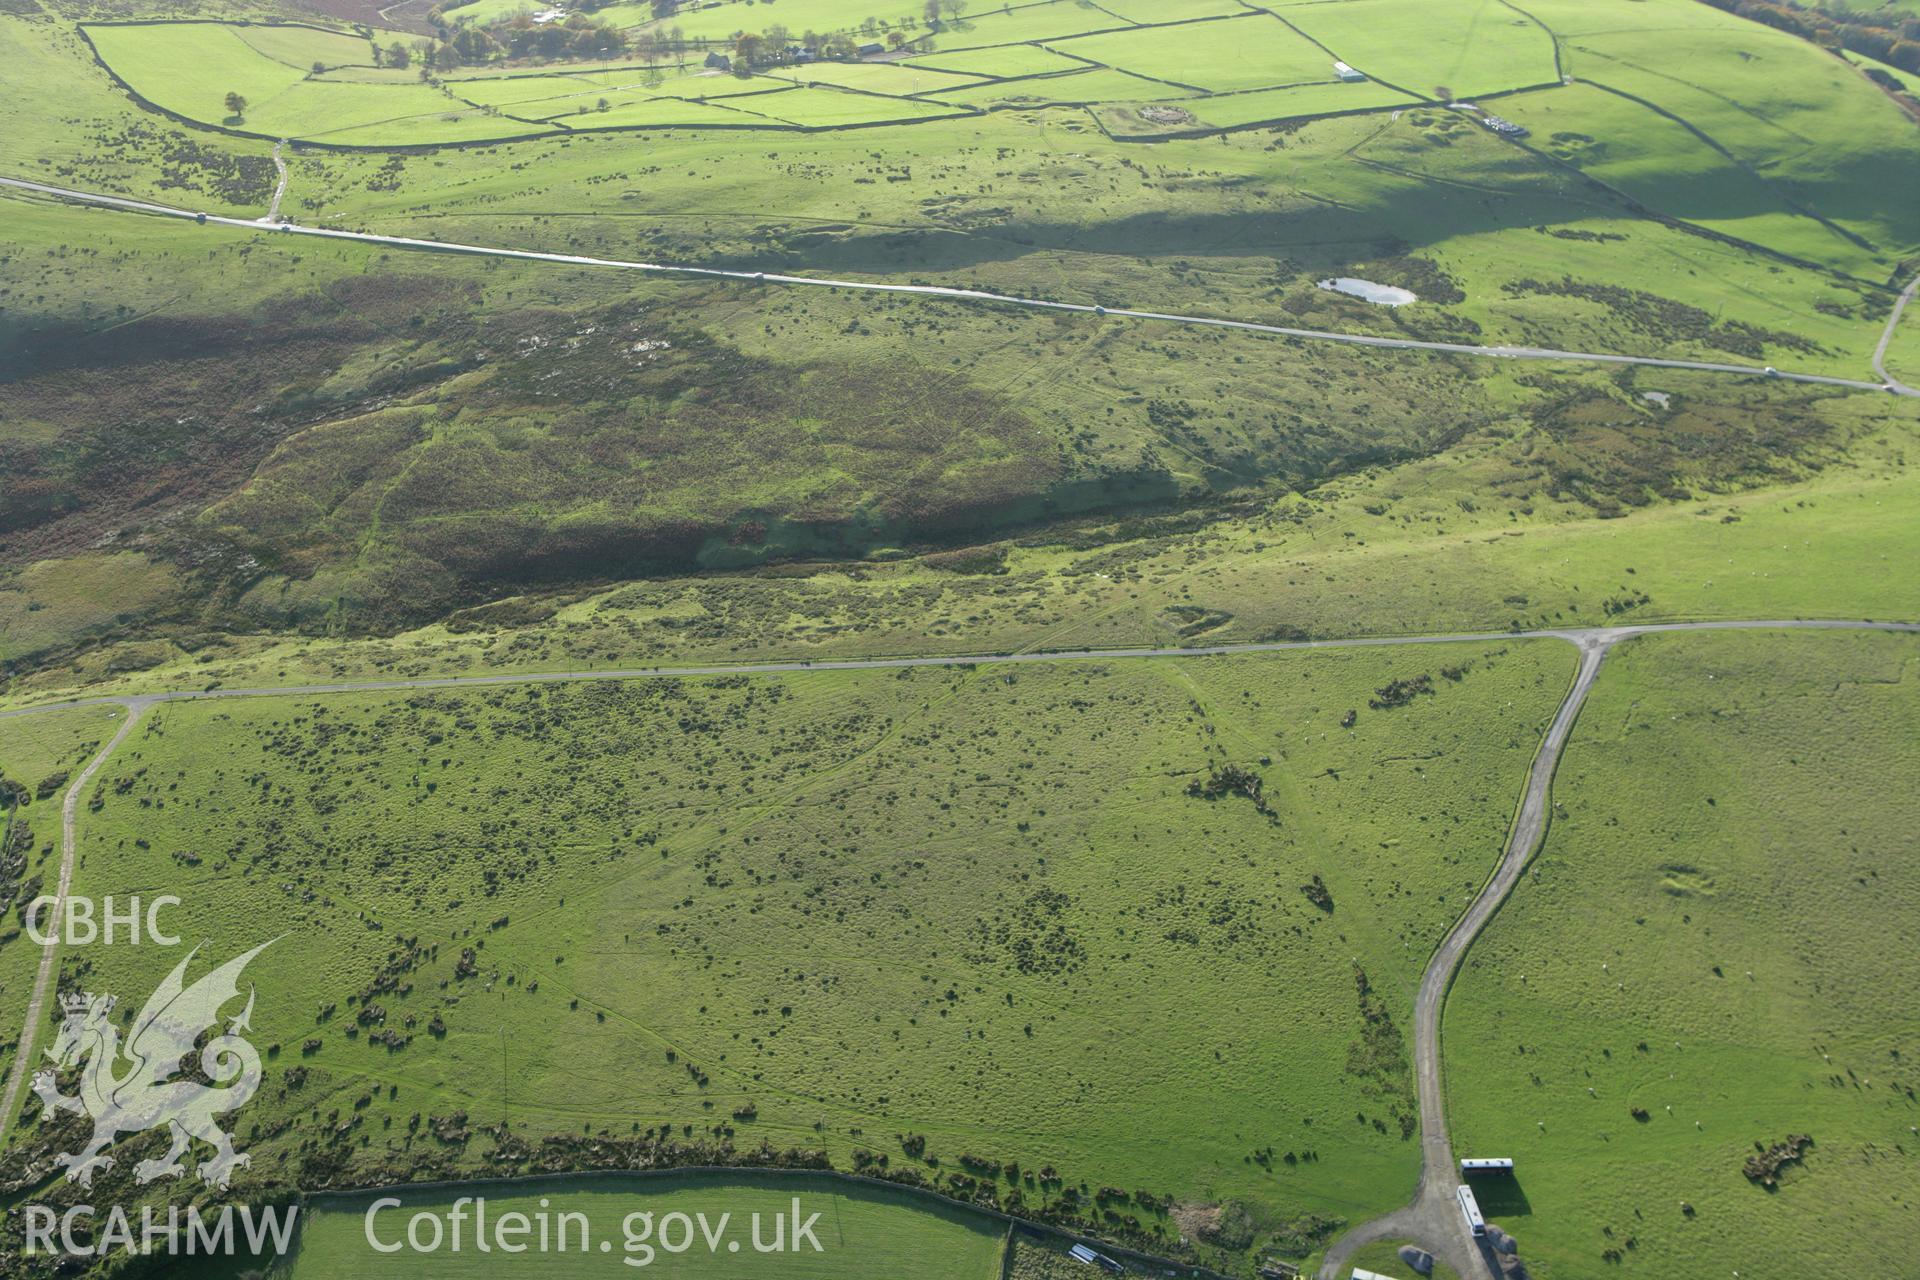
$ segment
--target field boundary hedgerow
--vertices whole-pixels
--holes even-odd
[[[1404,96],[1408,101],[1299,112],[1228,124],[1116,133],[1092,110],[1097,104],[1120,109],[1128,104],[1113,98],[1051,101],[1038,104],[999,103],[983,108],[917,93],[895,94],[824,81],[826,88],[894,102],[934,104],[947,108],[938,113],[824,124],[803,124],[771,117],[742,122],[690,121],[593,126],[568,123],[563,119],[534,120],[498,110],[495,117],[532,127],[535,131],[503,132],[482,137],[394,143],[338,142],[198,118],[153,101],[112,65],[91,35],[89,28],[157,28],[193,25],[220,27],[297,28],[358,39],[358,33],[304,22],[198,19],[128,19],[81,22],[75,26],[96,65],[137,105],[189,128],[269,142],[292,136],[299,146],[341,153],[425,154],[445,148],[487,147],[583,134],[611,134],[684,130],[691,132],[756,130],[807,134],[911,126],[1039,107],[1085,110],[1094,126],[1110,141],[1129,143],[1181,141],[1263,129],[1295,121],[1346,118],[1437,104],[1435,99],[1376,76],[1369,77],[1379,87]],[[1334,61],[1339,57],[1329,46],[1298,28],[1278,11],[1249,3],[1244,12],[1095,28],[1062,36],[971,46],[948,53],[971,53],[998,48],[1032,48],[1079,61],[1085,70],[1105,69],[1184,91],[1201,100],[1298,87],[1288,84],[1212,89],[1089,58],[1057,45],[1085,38],[1194,27],[1266,16]],[[485,77],[502,80],[593,74],[603,69],[565,67]],[[974,88],[1073,73],[1063,71],[1011,77],[984,75]],[[1559,80],[1505,88],[1477,95],[1483,99],[1561,86]],[[453,100],[479,110],[484,106],[458,94],[459,78],[439,83]],[[726,106],[682,94],[659,94],[654,101]],[[937,71],[938,51],[915,55],[914,65]],[[792,83],[807,87],[804,68],[781,68]],[[1548,31],[1557,69],[1559,65],[1558,39]]]
[[[283,135],[209,123],[163,106],[146,97],[112,67],[101,53],[88,30],[88,26],[139,27],[178,25],[166,20],[128,20],[124,21],[76,24],[76,33],[85,44],[94,63],[139,107],[185,127],[201,131],[268,142],[280,142]],[[564,135],[562,131],[547,128],[533,133],[524,133],[481,139],[465,139],[426,144],[384,145],[332,143],[301,140],[300,146],[344,152],[395,152],[409,154],[422,154],[445,148],[484,147]],[[259,26],[312,26],[308,24],[269,24]],[[330,29],[311,27],[325,32]]]
[[[828,125],[801,125],[769,118],[739,123],[688,122],[668,125],[646,124],[581,127],[559,122],[534,122],[502,111],[501,118],[535,126],[537,131],[418,143],[347,143],[311,138],[294,139],[297,148],[355,154],[362,153],[427,154],[445,149],[471,149],[565,137],[577,134],[656,133],[666,130],[713,131],[754,131],[811,134],[920,124],[987,114],[981,109],[958,106],[938,114]],[[146,97],[109,64],[88,32],[88,26],[139,27],[179,25],[167,20],[129,20],[76,24],[94,62],[137,106],[195,130],[267,142],[281,142],[286,135],[203,121],[161,105]],[[839,91],[903,102],[920,100],[843,87]],[[330,34],[349,34],[304,23],[247,23],[263,27],[300,26]],[[662,95],[663,100],[689,102],[696,100],[674,95]],[[587,75],[590,71],[529,73]]]

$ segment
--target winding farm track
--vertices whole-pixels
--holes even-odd
[[[1550,811],[1552,781],[1573,726],[1612,646],[1631,633],[1630,629],[1592,631],[1573,638],[1581,656],[1576,674],[1539,747],[1501,860],[1490,879],[1433,953],[1416,994],[1414,1031],[1416,1086],[1422,1124],[1422,1170],[1413,1201],[1406,1207],[1349,1231],[1327,1254],[1319,1274],[1325,1280],[1338,1276],[1354,1249],[1377,1240],[1411,1241],[1447,1262],[1465,1280],[1499,1274],[1476,1240],[1467,1233],[1454,1191],[1460,1180],[1445,1120],[1445,1094],[1440,1049],[1440,1025],[1446,994],[1470,945],[1512,891],[1528,861],[1544,840]]]
[[[278,216],[289,182],[289,171],[283,156],[283,149],[288,143],[283,139],[275,142],[271,157],[277,173],[277,180],[267,213],[258,221],[268,224],[274,223]]]
[[[965,303],[1079,313],[1190,326],[1222,328],[1263,335],[1347,345],[1484,358],[1625,365],[1733,375],[1920,397],[1920,390],[1891,380],[1879,382],[1776,370],[1753,365],[1504,345],[1486,346],[1305,329],[1240,320],[1020,297],[955,286],[886,283],[636,261],[429,240],[281,222],[274,233],[358,242],[397,249],[723,279],[778,286],[811,287],[926,297]],[[259,231],[265,222],[194,212],[160,204],[0,176],[0,187],[92,206]],[[1881,342],[1883,350],[1892,333],[1891,324]]]
[[[1484,1280],[1496,1274],[1491,1258],[1467,1235],[1451,1195],[1456,1168],[1446,1127],[1439,1031],[1445,996],[1470,944],[1510,893],[1547,830],[1552,780],[1569,735],[1607,653],[1622,640],[1649,634],[1708,631],[1831,630],[1920,633],[1920,623],[1806,619],[1683,622],[1629,626],[1359,637],[1182,648],[1087,649],[960,656],[877,658],[421,678],[272,687],[171,691],[74,699],[0,710],[0,720],[65,709],[120,706],[128,712],[119,728],[69,787],[63,803],[58,899],[65,900],[76,856],[76,807],[84,789],[148,708],[160,703],[250,697],[299,697],[370,692],[473,688],[518,684],[1080,661],[1195,658],[1279,652],[1534,639],[1559,639],[1575,646],[1581,656],[1577,673],[1537,752],[1502,858],[1488,881],[1430,958],[1416,996],[1413,1040],[1422,1136],[1422,1172],[1412,1204],[1350,1230],[1329,1252],[1319,1274],[1322,1280],[1333,1280],[1345,1259],[1360,1245],[1375,1240],[1411,1241],[1445,1261],[1465,1280]],[[10,1129],[58,963],[58,938],[44,945],[32,995],[0,1103],[0,1141]]]
[[[1896,378],[1886,370],[1885,358],[1904,312],[1920,291],[1920,275],[1916,275],[1896,301],[1872,357],[1873,370],[1882,378],[1887,388],[1901,394],[1920,395],[1920,391]]]
[[[58,918],[69,890],[74,863],[77,807],[81,794],[105,761],[129,734],[144,708],[129,705],[118,729],[73,781],[64,795],[61,812],[61,838],[62,854],[52,912],[42,916],[42,924]],[[4,1141],[18,1108],[20,1088],[26,1077],[32,1038],[43,1019],[46,1001],[51,989],[58,952],[57,944],[43,946],[18,1046],[0,1101],[0,1141]]]

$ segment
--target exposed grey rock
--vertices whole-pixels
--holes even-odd
[[[1404,1245],[1399,1248],[1398,1253],[1403,1262],[1421,1276],[1429,1276],[1432,1272],[1434,1261],[1432,1254],[1411,1245]]]

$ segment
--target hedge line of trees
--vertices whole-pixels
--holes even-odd
[[[464,22],[448,22],[437,8],[427,16],[438,39],[414,43],[411,50],[397,41],[385,50],[376,49],[376,61],[403,68],[416,61],[425,70],[446,70],[463,65],[480,64],[500,58],[562,59],[567,58],[610,58],[628,53],[632,47],[626,32],[577,11],[560,20],[537,24],[526,12],[481,27]]]
[[[528,11],[480,25],[435,8],[426,15],[436,37],[407,44],[397,41],[375,49],[375,64],[396,68],[419,67],[423,75],[503,59],[549,60],[635,56],[650,63],[683,56],[714,41],[687,40],[678,26],[632,34],[590,16],[608,0],[574,0],[566,18],[536,23]],[[915,39],[916,18],[909,14],[891,20],[869,16],[851,31],[820,34],[810,30],[797,36],[781,24],[770,25],[764,32],[742,32],[731,41],[734,61],[748,69],[792,61],[792,50],[801,49],[820,59],[852,59],[862,38],[900,49]],[[930,31],[959,20],[969,6],[967,0],[923,0],[922,22]],[[655,23],[669,19],[683,7],[680,0],[650,0]]]

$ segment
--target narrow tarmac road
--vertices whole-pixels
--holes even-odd
[[[1655,632],[1742,628],[1767,624],[1697,623],[1658,626],[1602,628],[1560,633],[1577,646],[1581,657],[1574,681],[1542,740],[1500,862],[1495,872],[1430,958],[1416,996],[1414,1028],[1415,1073],[1422,1132],[1422,1170],[1411,1204],[1351,1229],[1327,1253],[1318,1272],[1319,1280],[1343,1280],[1348,1260],[1360,1246],[1382,1240],[1411,1243],[1449,1264],[1463,1280],[1493,1280],[1502,1273],[1491,1247],[1470,1235],[1454,1193],[1462,1181],[1446,1122],[1441,1027],[1446,995],[1471,945],[1516,886],[1528,862],[1544,841],[1550,820],[1552,782],[1573,727],[1611,649],[1622,640]],[[1917,633],[1920,625],[1864,622],[1844,625],[1856,629]],[[1771,624],[1783,628],[1819,626],[1805,622]]]
[[[1693,630],[1775,630],[1784,629],[1920,631],[1920,623],[1845,619],[1797,619],[1789,620],[1732,620],[1643,624],[1608,628],[1560,628],[1355,637],[1183,647],[1092,648],[979,654],[617,668],[332,682],[296,685],[179,690],[95,696],[31,704],[0,710],[0,720],[45,711],[104,705],[150,706],[160,702],[269,696],[294,696],[581,681],[695,677],[1152,658],[1191,658],[1279,652],[1550,638],[1578,645],[1595,636],[1616,637]]]
[[[1889,373],[1885,365],[1885,359],[1904,312],[1920,292],[1920,275],[1916,275],[1896,301],[1872,357],[1873,369],[1889,390],[1908,395],[1920,395],[1920,390],[1901,381]]]
[[[75,858],[77,807],[81,794],[103,764],[127,737],[144,708],[130,704],[118,729],[99,750],[65,792],[61,811],[61,860],[51,909],[40,917],[40,927],[57,937],[57,924],[69,890]],[[59,947],[51,942],[43,946],[19,1042],[0,1101],[0,1144],[4,1140],[18,1111],[20,1089],[26,1077],[35,1033],[42,1023],[47,1000],[53,984]]]
[[[1627,635],[1599,630],[1576,639],[1581,659],[1574,679],[1538,750],[1501,862],[1493,875],[1431,957],[1416,996],[1414,1026],[1416,1085],[1422,1124],[1422,1169],[1412,1204],[1350,1231],[1329,1251],[1319,1273],[1322,1280],[1339,1277],[1353,1251],[1365,1244],[1382,1239],[1413,1242],[1447,1263],[1465,1280],[1478,1280],[1498,1274],[1480,1244],[1468,1232],[1454,1192],[1461,1180],[1447,1129],[1440,1045],[1441,1020],[1446,996],[1469,947],[1517,883],[1528,861],[1544,840],[1551,801],[1551,783],[1572,728],[1611,648]]]
[[[760,284],[912,295],[962,302],[1090,314],[1181,325],[1223,328],[1271,336],[1395,350],[1420,351],[1484,358],[1628,365],[1734,375],[1920,397],[1920,391],[1900,384],[1777,370],[1763,366],[1504,345],[1490,346],[1419,340],[1306,329],[1221,318],[1020,297],[951,286],[885,283],[602,258],[403,237],[279,222],[274,233],[353,241],[400,249],[734,280]],[[146,201],[82,191],[23,179],[0,177],[0,186],[93,206],[254,230],[262,230],[262,221],[199,213]]]
[[[273,224],[278,217],[289,182],[289,171],[283,157],[283,149],[288,143],[283,139],[275,142],[272,153],[272,160],[277,172],[277,180],[267,213],[258,221],[263,224]]]

